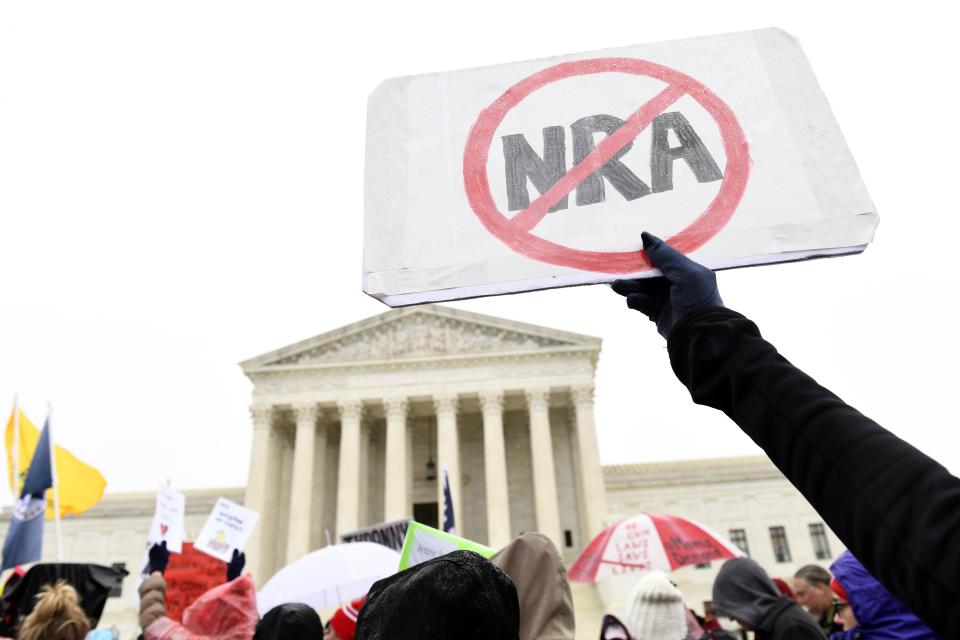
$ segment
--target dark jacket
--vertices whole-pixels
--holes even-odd
[[[737,558],[725,562],[714,581],[711,608],[716,612],[737,620],[755,632],[755,640],[825,640],[825,636],[815,621],[800,607],[782,595],[762,568],[751,558]]]
[[[852,630],[831,635],[831,640],[938,640],[933,632],[880,584],[849,551],[844,551],[830,567],[831,572],[843,588],[849,599],[857,624]]]
[[[691,312],[679,321],[669,336],[668,347],[674,372],[690,391],[695,402],[720,409],[738,424],[766,453],[874,577],[943,638],[960,638],[960,530],[960,480],[949,473],[944,467],[858,412],[784,359],[771,344],[763,340],[756,325],[738,313],[715,306]]]

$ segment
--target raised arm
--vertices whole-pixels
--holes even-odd
[[[645,235],[644,244],[652,263],[664,272],[665,278],[614,283],[614,290],[626,296],[628,304],[651,318],[666,337],[673,371],[689,390],[695,402],[722,410],[767,453],[773,462],[817,510],[829,526],[875,577],[943,638],[960,638],[960,494],[960,480],[950,474],[944,467],[855,410],[783,358],[748,318],[721,306],[719,293],[704,303],[696,293],[716,287],[713,274],[654,237]]]

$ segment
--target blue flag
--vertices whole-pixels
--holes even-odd
[[[43,525],[46,506],[45,491],[53,486],[49,432],[48,422],[42,432],[33,456],[20,498],[14,506],[10,524],[2,552],[2,565],[0,571],[19,565],[40,560],[42,555]]]
[[[453,502],[450,486],[448,472],[446,465],[443,465],[442,471],[443,479],[443,485],[444,505],[442,531],[456,535],[456,531]]]

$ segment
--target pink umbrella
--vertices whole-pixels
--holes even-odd
[[[609,576],[639,571],[658,570],[669,572],[682,566],[705,563],[710,561],[744,556],[743,552],[731,542],[703,525],[675,516],[642,513],[607,528],[591,541],[569,569],[569,580],[583,582],[595,582]]]

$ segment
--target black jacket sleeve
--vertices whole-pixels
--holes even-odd
[[[862,564],[912,611],[944,639],[960,637],[960,480],[932,459],[867,418],[784,359],[773,346],[764,340],[755,324],[736,312],[718,306],[689,313],[672,329],[668,343],[671,364],[678,378],[687,386],[695,402],[722,410],[767,453],[771,460],[813,506]],[[955,429],[956,418],[944,415],[942,428]]]

